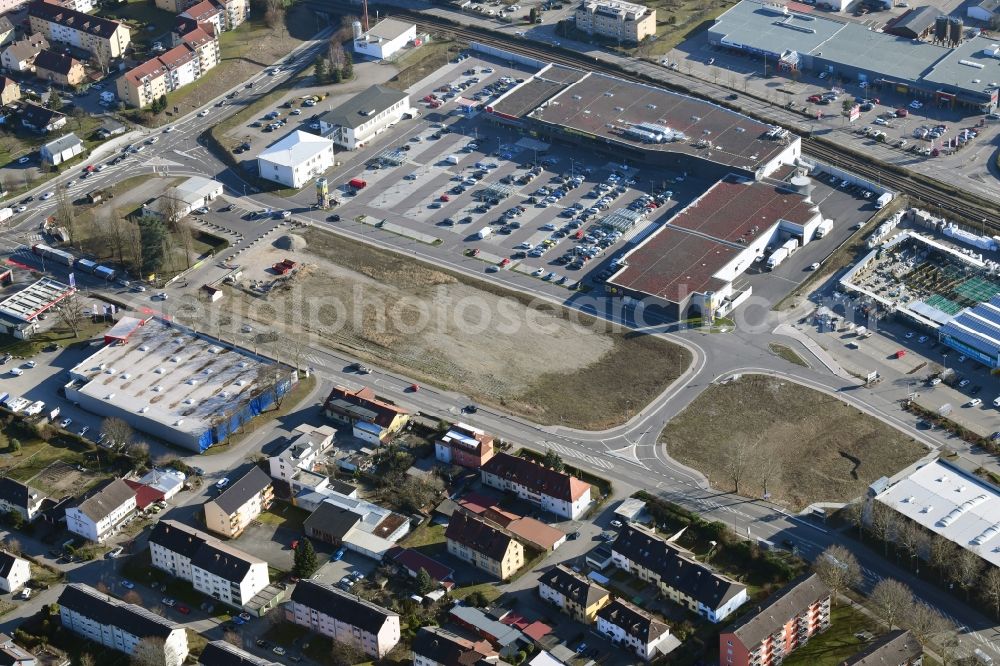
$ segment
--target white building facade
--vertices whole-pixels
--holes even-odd
[[[13,593],[21,589],[31,578],[30,564],[27,560],[12,554],[4,551],[0,551],[0,591],[7,593]]]
[[[408,94],[380,85],[374,85],[358,94],[337,108],[322,114],[319,119],[322,136],[329,136],[337,145],[349,150],[364,148],[374,138],[398,122],[407,114],[413,114]]]
[[[187,634],[184,628],[141,607],[123,602],[100,593],[86,585],[70,584],[63,591],[58,600],[60,619],[64,628],[108,648],[130,655],[134,654],[138,645],[145,639],[162,640],[162,655],[156,655],[156,660],[164,666],[182,666],[188,654]]]
[[[290,602],[285,605],[286,619],[342,643],[355,646],[366,654],[381,659],[400,641],[400,628],[399,615],[334,587],[313,581],[301,581],[292,593]]]
[[[66,510],[67,529],[72,532],[96,543],[103,543],[117,532],[125,521],[134,515],[137,509],[136,494],[122,479],[114,479],[98,491],[91,494],[77,505]]]
[[[353,44],[354,52],[378,60],[390,58],[410,43],[415,42],[417,38],[416,25],[414,24],[394,19],[384,19],[374,26],[367,32],[356,34]],[[360,31],[360,23],[354,30]]]
[[[258,156],[258,168],[260,177],[285,186],[298,189],[302,187],[312,179],[322,175],[334,165],[333,141],[305,132],[297,130],[269,147]]]

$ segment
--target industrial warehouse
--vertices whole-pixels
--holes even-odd
[[[975,31],[969,39],[962,18],[934,17],[932,30],[927,28],[928,16],[923,12],[898,26],[898,35],[872,30],[862,24],[838,21],[818,15],[808,6],[793,1],[788,4],[743,0],[718,18],[707,34],[710,44],[765,58],[765,69],[792,74],[797,71],[826,72],[832,80],[890,87],[896,91],[975,113],[991,112],[997,107],[997,90],[1000,79],[1000,45]],[[929,32],[924,41],[915,37]]]
[[[733,284],[758,258],[763,258],[766,247],[785,239],[797,247],[810,241],[823,221],[819,209],[806,195],[792,190],[791,186],[747,181],[730,177],[716,184],[619,259],[620,268],[608,281],[609,291],[640,300],[646,306],[653,304],[663,307],[673,316],[679,316],[691,308],[709,316],[726,314],[752,294],[750,285]]]
[[[531,78],[507,92],[486,109],[497,121],[529,129],[540,137],[580,143],[591,149],[595,148],[621,161],[640,163],[650,167],[696,172],[715,179],[734,173],[753,179],[765,178],[783,165],[794,164],[801,154],[801,139],[785,130],[768,125],[711,103],[651,86],[630,82],[607,75],[586,72],[551,64],[543,67]]]
[[[65,386],[67,398],[98,415],[120,417],[136,428],[176,445],[200,452],[224,440],[240,426],[265,410],[292,387],[297,377],[293,369],[247,351],[212,340],[176,324],[153,318],[143,319],[124,317],[105,334],[105,346],[69,371],[73,381]]]

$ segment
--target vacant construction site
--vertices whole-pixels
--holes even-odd
[[[529,302],[526,297],[383,250],[311,228],[255,248],[240,259],[245,268],[242,278],[214,308],[238,312],[282,340],[306,339],[309,345],[330,346],[427,383],[462,393],[478,401],[499,405],[539,422],[594,429],[610,426],[658,395],[688,366],[691,357],[685,349],[658,338],[617,329],[550,304]],[[297,265],[283,276],[273,266],[287,259]]]
[[[672,458],[705,474],[714,487],[751,497],[763,497],[766,492],[771,500],[797,510],[817,501],[846,501],[863,494],[869,484],[881,477],[893,474],[926,454],[924,446],[894,428],[831,395],[816,391],[783,379],[759,375],[744,375],[740,379],[711,386],[663,429],[661,440]]]

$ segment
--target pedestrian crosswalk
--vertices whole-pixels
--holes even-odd
[[[552,441],[546,440],[538,442],[539,447],[544,450],[549,449],[564,457],[573,458],[580,460],[592,468],[605,469],[613,469],[614,463],[600,456],[584,453],[574,448]]]

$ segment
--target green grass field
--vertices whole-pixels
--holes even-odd
[[[827,631],[812,638],[808,643],[791,654],[784,662],[784,666],[837,666],[849,657],[864,649],[867,643],[856,637],[855,634],[866,631],[878,636],[882,632],[876,621],[853,607],[845,604],[831,609],[831,626]]]

